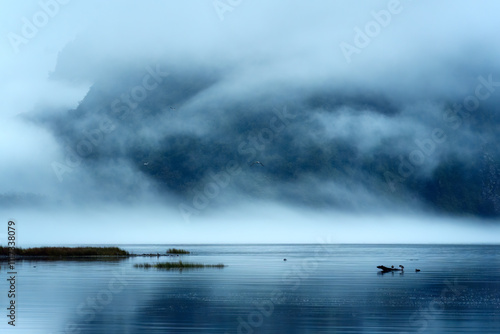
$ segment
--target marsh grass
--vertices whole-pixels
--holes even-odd
[[[166,251],[167,254],[190,254],[190,252],[186,250],[173,248],[171,248]]]
[[[223,268],[226,266],[223,264],[208,265],[197,263],[185,263],[181,261],[177,262],[167,262],[152,264],[147,263],[141,264],[135,264],[134,267],[139,268],[147,268],[145,269],[151,268],[164,269],[168,270],[175,269],[186,269],[209,268]]]
[[[129,256],[128,252],[117,247],[37,247],[33,248],[14,248],[14,254],[17,256],[48,257],[85,257],[108,256]],[[9,247],[0,246],[0,256],[9,256]]]

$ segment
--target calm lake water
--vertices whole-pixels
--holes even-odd
[[[193,254],[173,258],[208,264],[224,263],[228,267],[177,271],[135,268],[134,264],[172,260],[172,257],[134,258],[110,261],[17,261],[16,329],[7,325],[8,289],[6,262],[1,262],[0,276],[1,316],[0,333],[286,333],[500,333],[500,246],[400,245],[319,245],[119,245],[132,253],[164,253],[170,247],[185,248]],[[405,272],[381,274],[375,266],[405,265]]]

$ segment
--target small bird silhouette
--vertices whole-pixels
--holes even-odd
[[[149,162],[144,162],[144,166],[148,166]]]
[[[259,164],[264,167],[264,166],[260,161],[256,161],[252,163],[251,166],[256,165],[254,164]]]
[[[177,108],[170,106],[170,109],[175,110]]]

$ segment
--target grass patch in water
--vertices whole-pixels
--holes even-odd
[[[186,250],[173,248],[171,248],[166,251],[167,254],[190,254],[190,252]]]
[[[147,268],[168,269],[166,270],[175,269],[186,269],[209,268],[223,268],[226,266],[223,264],[208,265],[197,263],[187,263],[180,261],[178,262],[165,262],[153,264],[146,263],[142,264],[135,264],[134,267],[139,268]]]

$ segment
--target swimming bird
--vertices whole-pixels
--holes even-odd
[[[285,259],[284,257],[283,261],[287,261],[286,257]]]
[[[256,161],[254,162],[249,166],[253,166],[255,164],[259,164],[264,167],[264,166],[260,161]]]
[[[144,162],[144,166],[148,166],[149,162]]]
[[[401,271],[404,271],[404,266],[403,265],[399,265],[399,266],[401,269]]]
[[[415,269],[415,272],[420,272],[420,269]]]

